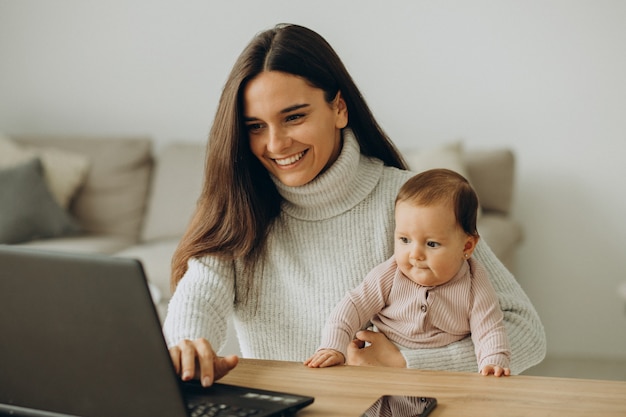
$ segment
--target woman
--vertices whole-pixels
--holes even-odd
[[[375,120],[355,84],[331,46],[315,32],[297,25],[280,25],[256,36],[238,58],[225,85],[209,138],[204,186],[193,218],[173,258],[172,284],[175,291],[163,326],[173,362],[184,381],[198,376],[207,386],[237,365],[236,356],[217,357],[215,353],[225,340],[227,318],[233,314],[243,356],[303,362],[317,346],[327,316],[346,291],[358,285],[369,270],[393,254],[394,200],[400,187],[411,175],[399,153]],[[517,373],[539,362],[545,354],[545,334],[536,312],[517,282],[483,242],[478,245],[475,255],[485,265],[500,300],[512,352],[511,373]],[[347,364],[477,371],[473,345],[468,338],[442,348],[401,350],[379,333],[361,331],[349,347]]]

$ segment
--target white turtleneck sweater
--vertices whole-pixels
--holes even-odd
[[[169,304],[164,330],[168,346],[172,346],[184,339],[207,338],[217,352],[225,341],[228,317],[234,314],[234,321],[243,357],[295,361],[303,361],[316,351],[321,339],[321,331],[331,311],[348,290],[358,285],[372,268],[388,259],[393,254],[394,202],[399,187],[414,173],[384,166],[380,160],[361,156],[358,143],[349,129],[344,129],[342,150],[338,159],[328,170],[304,186],[289,187],[273,179],[283,199],[281,214],[271,229],[263,259],[253,273],[251,293],[253,301],[235,306],[235,276],[242,273],[241,263],[224,261],[210,256],[192,259]],[[545,334],[537,314],[528,298],[510,273],[481,239],[474,254],[485,266],[500,300],[511,349],[511,372],[517,373],[540,362],[545,355]],[[478,365],[470,337],[441,348],[401,349],[409,368],[477,371]]]

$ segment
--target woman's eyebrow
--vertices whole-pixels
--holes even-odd
[[[280,111],[281,114],[283,114],[291,112],[305,107],[309,107],[311,105],[309,104],[295,104],[293,105],[288,107]]]
[[[279,111],[280,114],[286,114],[300,109],[305,108],[310,106],[310,104],[302,103],[304,104],[295,104],[287,107]],[[250,122],[258,120],[258,118],[253,116],[244,116],[244,122]]]

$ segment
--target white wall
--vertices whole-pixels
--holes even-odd
[[[550,354],[626,357],[626,308],[615,292],[619,282],[626,280],[626,167],[622,161],[626,155],[626,4],[621,0],[372,1],[200,1],[128,0],[120,1],[0,0],[0,130],[8,134],[27,133],[115,135],[148,134],[160,143],[178,139],[204,141],[223,83],[236,56],[257,31],[285,21],[307,25],[326,37],[342,57],[383,125],[401,147],[428,147],[463,138],[467,147],[509,146],[517,152],[518,164],[515,216],[523,223],[527,237],[518,258],[518,279],[538,308],[547,330]]]

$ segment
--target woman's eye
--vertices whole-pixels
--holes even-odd
[[[250,132],[252,132],[260,130],[262,127],[263,126],[259,123],[252,123],[254,124],[250,124],[246,125],[247,130]]]
[[[430,241],[428,243],[427,241],[427,246],[433,248],[438,247],[440,244],[438,242]]]
[[[305,115],[301,114],[293,114],[286,117],[286,121],[289,122],[295,121],[300,119]]]

